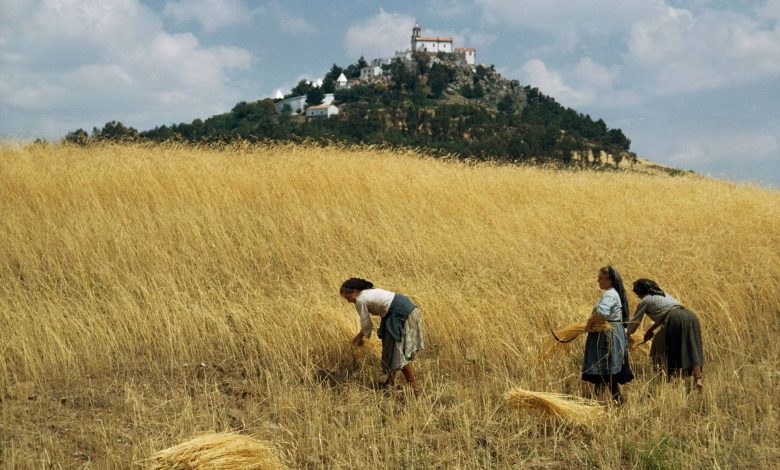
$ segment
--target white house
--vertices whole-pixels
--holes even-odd
[[[349,87],[348,86],[348,81],[346,77],[342,72],[336,80],[336,89],[345,88]]]
[[[365,67],[360,70],[360,79],[370,79],[384,74],[381,66],[370,65],[372,66]]]
[[[281,113],[284,106],[289,105],[292,113],[301,113],[306,105],[306,95],[299,95],[301,96],[292,97],[275,103],[275,108],[277,113]]]
[[[321,105],[311,106],[306,109],[306,118],[328,118],[339,113],[339,108],[331,103],[329,104],[322,103]]]
[[[435,53],[439,52],[452,53],[452,37],[426,37],[420,36],[421,29],[418,23],[414,25],[411,41],[412,51],[414,52],[418,51]]]
[[[279,114],[281,113],[283,108],[286,104],[290,106],[292,113],[301,113],[306,105],[306,95],[300,95],[300,96],[289,98],[285,100],[280,101],[275,104],[276,113]],[[329,105],[334,101],[334,93],[328,93],[324,95],[322,104]]]
[[[463,56],[468,65],[474,65],[476,61],[476,48],[455,48],[455,53]]]

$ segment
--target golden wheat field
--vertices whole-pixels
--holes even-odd
[[[622,172],[564,171],[426,158],[412,151],[284,145],[214,149],[179,146],[109,145],[84,148],[55,145],[4,145],[0,153],[0,463],[7,468],[148,468],[155,453],[207,433],[233,432],[265,442],[288,468],[778,468],[780,462],[780,192],[694,176],[675,177]],[[631,355],[636,379],[623,388],[628,402],[583,425],[507,404],[503,396],[512,388],[589,397],[579,378],[584,338],[562,345],[551,341],[550,329],[585,321],[599,295],[597,269],[614,263],[628,285],[638,277],[651,277],[701,316],[706,361],[704,392],[689,392],[684,381],[665,381],[643,354]],[[358,330],[358,314],[337,293],[342,280],[352,276],[368,278],[378,286],[409,295],[421,309],[427,345],[414,364],[424,392],[417,398],[402,389],[386,395],[374,387],[381,378],[375,346],[355,352],[348,341]]]

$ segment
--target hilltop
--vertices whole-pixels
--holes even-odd
[[[301,80],[286,97],[238,103],[229,112],[186,123],[163,125],[141,132],[113,120],[90,134],[81,129],[68,134],[64,140],[80,143],[142,139],[158,142],[173,140],[203,143],[228,142],[239,139],[250,141],[304,141],[360,143],[420,148],[437,155],[447,154],[467,158],[569,164],[596,167],[638,162],[637,156],[630,150],[630,140],[620,129],[608,127],[602,119],[596,119],[561,105],[535,88],[504,77],[493,66],[468,64],[459,53],[408,53],[404,56],[369,65],[363,58],[344,68],[335,64],[323,78],[315,83]],[[322,102],[319,115],[308,112]],[[294,106],[280,106],[289,102]]]

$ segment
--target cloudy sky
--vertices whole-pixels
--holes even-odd
[[[362,55],[370,59],[408,47],[411,28],[417,20],[426,34],[452,35],[455,46],[477,47],[477,62],[495,65],[505,76],[535,86],[564,104],[624,130],[637,154],[652,160],[720,177],[780,188],[780,0],[429,0],[370,1],[126,0],[0,0],[0,136],[15,138],[57,138],[78,127],[89,129],[115,119],[142,130],[158,125],[189,121],[229,110],[236,102],[261,99],[280,89],[286,92],[301,78],[320,78],[333,63],[347,65]]]

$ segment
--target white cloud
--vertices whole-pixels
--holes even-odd
[[[229,71],[248,68],[252,58],[248,51],[234,47],[204,47],[192,33],[172,34],[165,31],[159,16],[136,0],[106,0],[98,2],[71,0],[45,0],[27,5],[27,11],[21,15],[26,21],[6,23],[10,30],[5,50],[19,59],[0,73],[0,128],[4,134],[18,135],[24,133],[23,129],[45,129],[49,137],[55,137],[77,127],[90,127],[114,119],[142,128],[224,111],[240,98],[230,81]]]
[[[533,59],[526,62],[523,66],[521,72],[523,80],[533,86],[538,88],[544,93],[553,97],[566,106],[576,106],[591,102],[594,98],[592,94],[587,92],[575,89],[565,83],[563,77],[557,72],[550,70],[542,60],[538,59]]]
[[[347,29],[343,41],[343,45],[347,54],[352,57],[364,56],[368,58],[390,56],[397,50],[409,48],[412,29],[416,21],[412,16],[396,13],[389,13],[380,8],[379,14],[351,26]]]
[[[571,107],[588,106],[602,108],[626,108],[640,104],[642,97],[630,89],[620,89],[616,87],[620,73],[619,66],[607,67],[588,57],[583,57],[575,66],[557,70],[550,69],[545,62],[537,58],[527,61],[515,75],[519,76],[521,81],[539,89],[544,93],[553,97],[564,106]]]
[[[463,43],[459,45],[454,45],[454,47],[464,47],[483,48],[489,46],[497,41],[500,36],[496,33],[491,33],[483,31],[473,31],[470,29],[466,29],[460,34],[463,38]]]
[[[508,26],[515,29],[545,31],[557,34],[561,32],[576,30],[600,33],[625,28],[625,25],[644,17],[657,6],[659,0],[525,0],[521,3],[514,0],[476,0],[475,3],[481,8],[483,17],[488,23]]]
[[[651,90],[660,94],[701,91],[773,77],[780,75],[780,26],[760,21],[752,14],[706,10],[698,14],[685,10],[668,8],[664,15],[642,21],[633,26],[628,43],[627,63],[649,72],[654,79],[646,84]]]
[[[777,135],[754,133],[736,133],[727,135],[709,136],[699,139],[682,139],[674,145],[670,152],[669,161],[673,164],[685,167],[695,167],[708,166],[721,161],[734,161],[744,164],[751,161],[759,161],[780,155],[780,141]]]
[[[597,63],[588,57],[583,57],[575,67],[574,72],[579,81],[591,88],[599,90],[608,89],[612,89],[618,72],[616,67],[609,68]]]
[[[776,21],[780,20],[780,0],[766,0],[764,4],[758,8],[758,14],[760,19],[765,20],[772,21]]]
[[[175,0],[167,3],[164,9],[163,14],[180,23],[184,23],[192,21],[199,23],[205,32],[211,32],[225,27],[249,23],[250,11],[240,0]]]

